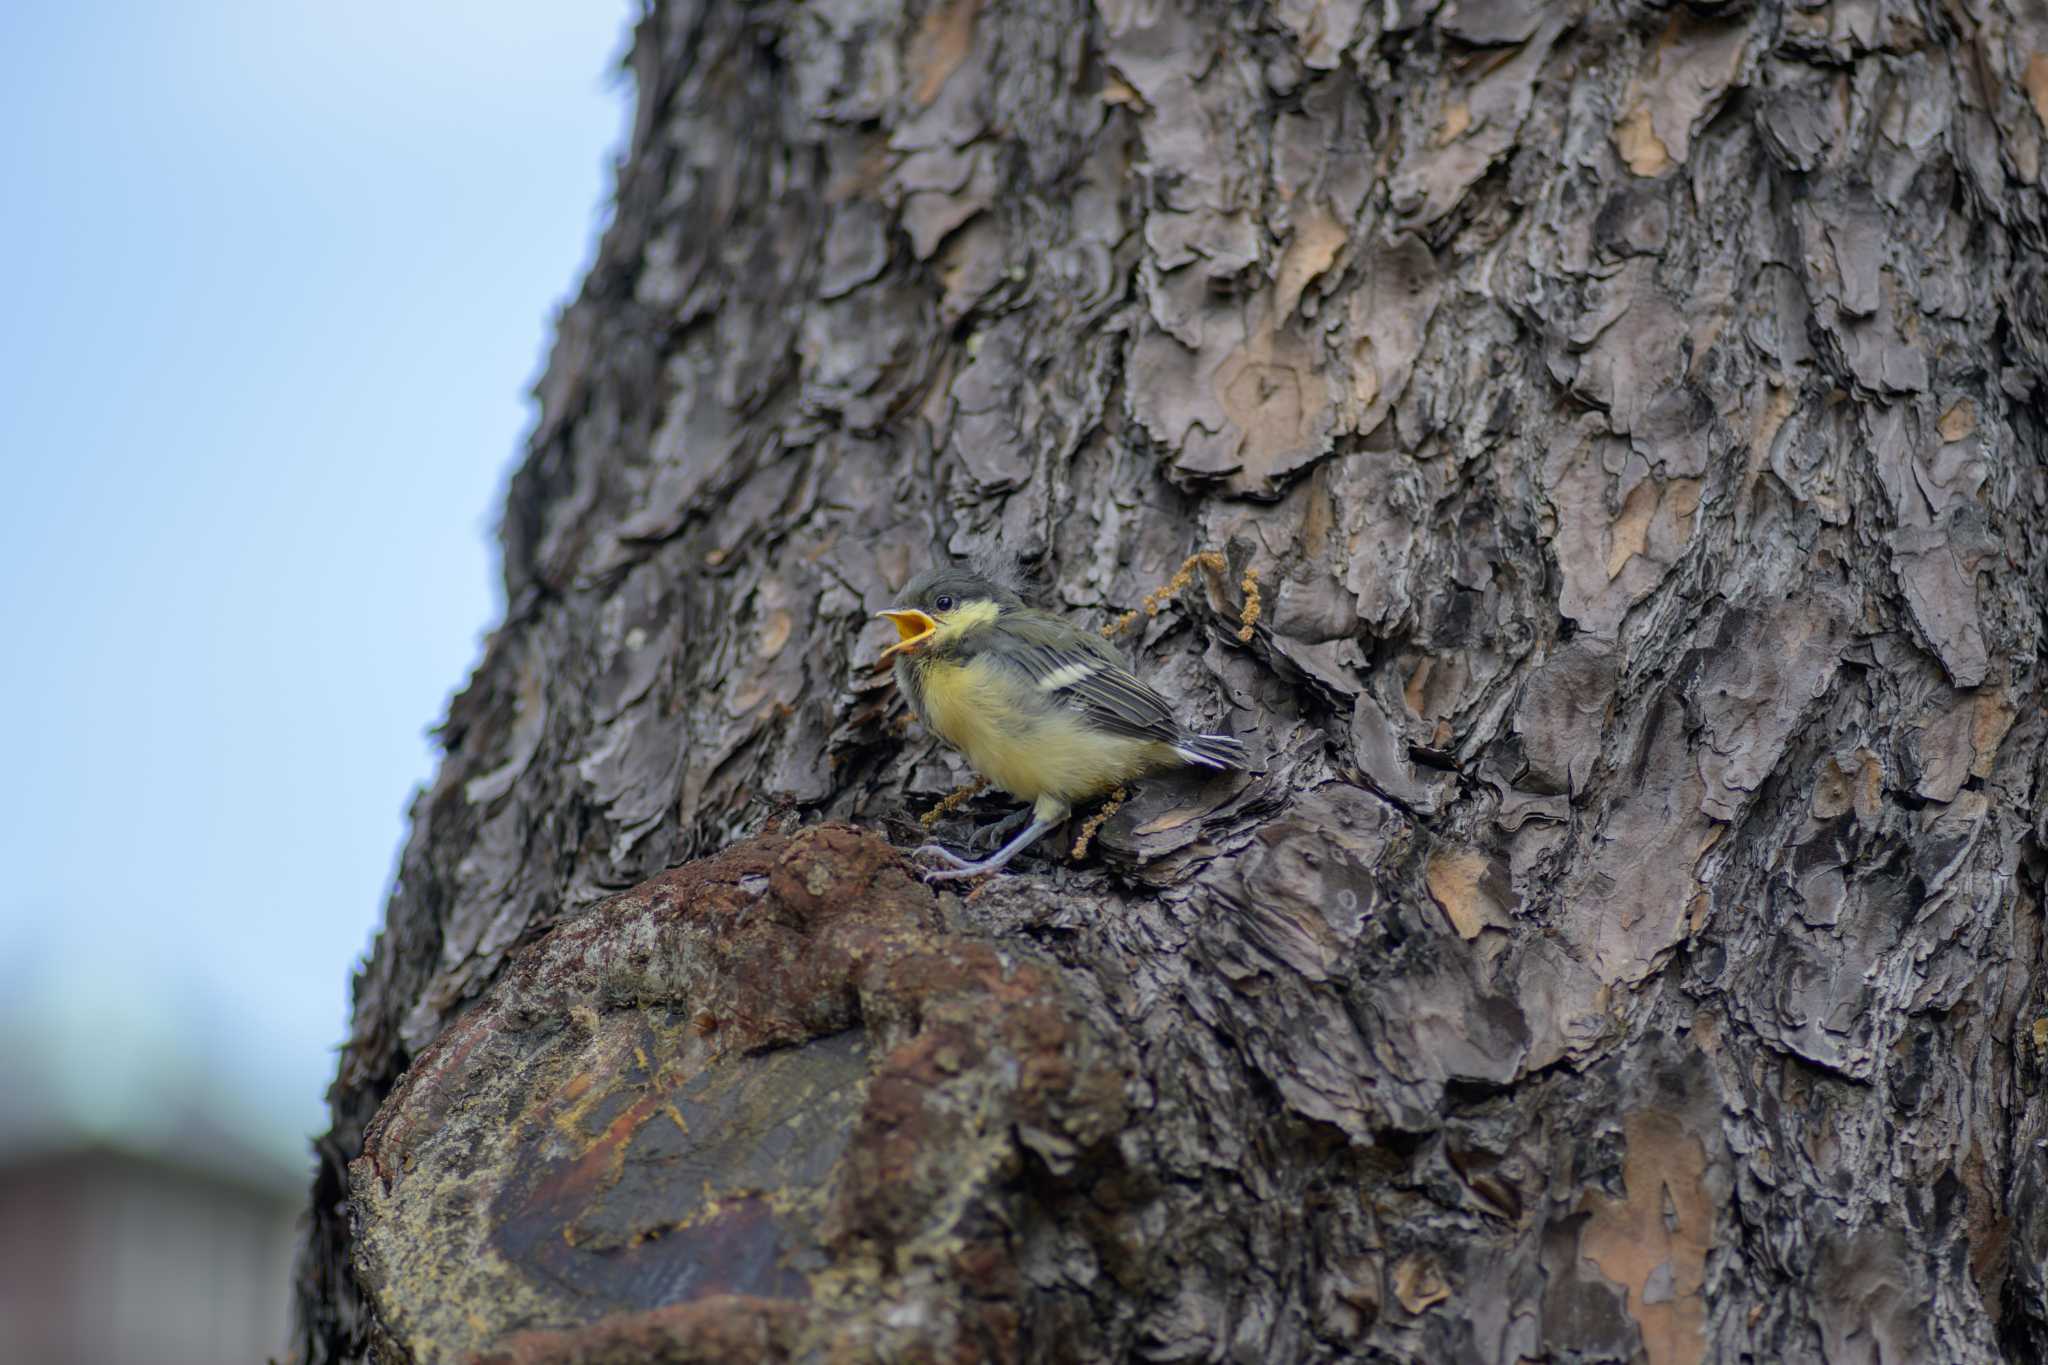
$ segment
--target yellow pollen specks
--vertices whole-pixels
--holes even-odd
[[[1127,796],[1127,789],[1119,785],[1110,795],[1102,807],[1085,821],[1073,845],[1071,852],[1073,858],[1077,860],[1084,857],[1096,832],[1120,807]]]
[[[955,789],[920,818],[921,825],[928,830],[933,828],[939,821],[988,785],[988,779],[978,776],[969,782]]]
[[[1240,585],[1246,601],[1240,614],[1241,629],[1236,634],[1240,642],[1247,643],[1253,638],[1255,626],[1262,613],[1261,600],[1258,585],[1258,569],[1248,565]]]
[[[1192,583],[1194,569],[1198,567],[1220,575],[1227,571],[1227,561],[1221,552],[1205,551],[1189,555],[1169,582],[1145,596],[1139,610],[1127,611],[1099,631],[1104,638],[1115,638],[1136,621],[1141,612],[1148,617],[1156,617],[1168,600]],[[1240,628],[1236,634],[1239,641],[1248,643],[1253,637],[1255,626],[1262,614],[1257,568],[1248,566],[1240,583],[1245,602],[1239,614]]]

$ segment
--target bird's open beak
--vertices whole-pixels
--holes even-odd
[[[898,641],[885,649],[877,661],[878,668],[897,652],[913,652],[936,631],[938,622],[924,612],[913,609],[880,611],[877,615],[887,619],[895,626],[899,636]]]

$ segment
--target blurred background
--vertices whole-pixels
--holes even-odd
[[[354,969],[378,924],[409,801],[434,762],[426,732],[467,674],[499,606],[494,521],[555,313],[593,254],[630,105],[622,60],[631,1],[387,0],[346,5],[110,0],[95,5],[0,4],[0,709],[8,758],[0,822],[0,1362],[253,1361],[283,1352],[291,1248]]]

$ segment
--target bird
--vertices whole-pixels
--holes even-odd
[[[1029,806],[975,833],[970,847],[1025,828],[985,859],[967,860],[934,843],[913,851],[945,864],[924,874],[931,881],[967,878],[997,871],[1070,815],[1075,804],[1107,793],[1144,774],[1185,766],[1231,771],[1248,766],[1245,743],[1230,735],[1197,733],[1181,722],[1166,699],[1135,676],[1101,635],[1027,603],[1021,595],[978,568],[939,565],[916,577],[899,596],[899,605],[876,614],[892,623],[899,636],[876,661],[878,670],[893,660],[895,682],[920,722],[960,752],[978,773]]]

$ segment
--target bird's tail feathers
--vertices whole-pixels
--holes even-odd
[[[1248,765],[1248,753],[1243,743],[1235,737],[1224,735],[1185,735],[1173,745],[1176,752],[1189,763],[1216,769],[1245,769]]]

